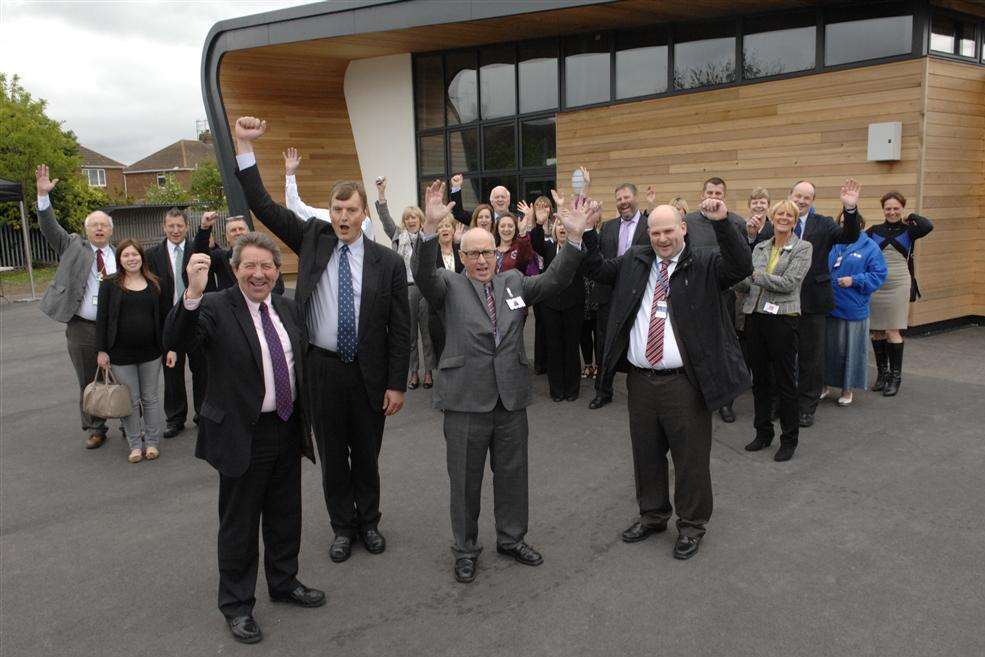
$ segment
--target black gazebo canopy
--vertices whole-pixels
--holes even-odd
[[[10,201],[17,202],[22,200],[23,193],[22,184],[20,183],[9,181],[4,179],[0,179],[0,201]]]

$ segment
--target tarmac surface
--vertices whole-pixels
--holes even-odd
[[[372,556],[358,546],[348,563],[332,564],[326,551],[332,538],[316,466],[303,462],[304,520],[300,580],[328,592],[328,605],[312,610],[270,604],[261,571],[255,613],[266,637],[257,648],[234,643],[216,607],[217,473],[194,456],[194,426],[163,444],[161,460],[131,465],[115,422],[104,447],[86,452],[76,410],[77,391],[64,343],[64,326],[44,318],[36,304],[4,304],[0,310],[0,652],[3,656],[268,655],[564,655],[665,654],[749,656],[979,656],[985,654],[985,328],[975,327],[907,341],[903,387],[896,399],[860,392],[849,409],[822,401],[816,426],[804,430],[794,461],[777,465],[768,453],[746,453],[741,447],[752,438],[750,394],[737,400],[738,423],[726,426],[716,416],[712,466],[717,505],[699,554],[685,563],[671,558],[674,530],[628,546],[618,536],[634,518],[635,504],[623,376],[616,379],[616,401],[602,410],[589,411],[590,384],[585,381],[579,402],[554,404],[547,397],[544,376],[537,379],[538,398],[530,410],[530,541],[546,558],[538,569],[496,555],[490,476],[487,470],[479,532],[485,546],[475,584],[461,585],[453,580],[447,481],[440,414],[430,408],[430,390],[409,391],[405,410],[387,422],[382,457],[384,555]]]

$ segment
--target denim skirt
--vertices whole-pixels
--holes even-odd
[[[828,386],[846,390],[867,388],[867,360],[869,340],[868,332],[869,318],[854,321],[828,316],[826,322],[825,369],[824,383]]]

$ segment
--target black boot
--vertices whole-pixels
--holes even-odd
[[[895,396],[898,392],[901,382],[903,347],[903,342],[899,343],[887,343],[887,347],[890,369],[883,393],[884,396]]]
[[[885,387],[886,382],[889,375],[889,366],[887,348],[888,340],[877,340],[873,339],[871,342],[875,356],[877,371],[877,378],[874,384],[871,388],[872,391],[882,391]]]

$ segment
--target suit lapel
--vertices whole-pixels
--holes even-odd
[[[640,217],[637,223],[631,245],[641,245],[645,244],[649,241],[647,237],[648,231],[647,223],[648,219],[640,210]]]
[[[228,289],[226,293],[232,308],[232,312],[243,332],[251,349],[257,369],[262,372],[262,361],[261,350],[259,340],[253,320],[247,307],[242,292],[237,285]]]
[[[364,256],[363,260],[360,308],[357,336],[357,340],[365,334],[376,296],[380,271],[379,262],[380,257],[379,246],[364,236],[363,241]]]
[[[632,278],[634,284],[631,290],[632,301],[627,307],[627,313],[622,319],[623,324],[635,315],[638,309],[647,287],[655,255],[652,249],[642,249],[634,255],[633,263],[636,270]]]

